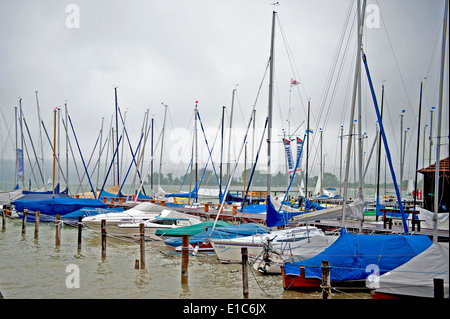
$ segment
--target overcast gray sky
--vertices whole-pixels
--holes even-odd
[[[104,116],[106,129],[114,112],[114,87],[118,86],[118,102],[123,112],[127,111],[127,128],[132,138],[133,149],[137,145],[145,110],[154,114],[158,132],[162,127],[164,108],[161,103],[169,105],[168,131],[189,129],[196,100],[211,145],[218,127],[223,106],[230,110],[233,88],[237,89],[233,126],[243,130],[249,118],[269,57],[272,10],[271,1],[251,0],[180,0],[122,1],[0,0],[0,106],[8,124],[1,118],[2,150],[12,150],[7,130],[13,128],[14,109],[21,96],[23,110],[34,138],[38,138],[35,91],[39,91],[40,108],[48,130],[52,131],[52,110],[66,102],[85,157],[90,156]],[[348,127],[356,43],[354,27],[345,61],[336,71],[329,87],[330,71],[335,63],[333,59],[345,25],[349,25],[340,55],[344,52],[355,11],[351,10],[350,23],[346,19],[353,0],[283,0],[276,8],[278,19],[276,33],[274,129],[273,138],[278,140],[283,128],[287,130],[288,114],[292,114],[290,122],[291,132],[306,120],[306,102],[310,98],[312,115],[311,124],[316,137],[318,127],[324,128],[325,169],[339,175],[339,127],[344,124],[344,134],[348,134]],[[408,134],[406,172],[413,174],[415,162],[420,81],[424,81],[423,125],[430,123],[430,107],[437,106],[444,0],[370,0],[367,4],[379,9],[380,16],[374,11],[367,12],[371,25],[365,27],[363,41],[379,102],[381,105],[381,84],[385,84],[385,116],[391,116],[385,123],[395,167],[398,167],[400,112],[405,109],[404,128],[412,128]],[[363,130],[368,136],[364,151],[369,152],[374,138],[376,117],[365,74],[362,79]],[[178,170],[175,175],[185,171],[186,165],[168,163],[177,154],[189,161],[190,139],[177,144],[177,134],[168,135],[166,172]],[[267,111],[267,77],[257,103],[258,126],[262,127]],[[444,99],[442,135],[448,136],[448,93]],[[273,157],[277,170],[282,170],[284,156],[279,143]],[[313,175],[318,174],[317,137],[311,150]],[[290,90],[291,77],[302,83]],[[241,140],[232,148],[235,157]],[[302,137],[305,129],[304,123],[298,131]],[[448,92],[448,72],[444,91]],[[265,151],[260,162],[265,164]],[[448,143],[443,150],[448,155]]]

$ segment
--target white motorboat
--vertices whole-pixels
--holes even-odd
[[[264,244],[270,241],[273,248],[276,249],[280,249],[288,243],[296,243],[315,236],[326,236],[319,228],[312,226],[301,226],[299,227],[289,228],[273,231],[268,233],[236,238],[226,239],[215,239],[211,238],[211,242],[216,253],[219,259],[222,263],[242,263],[241,252],[241,248],[246,247],[249,255],[249,260],[258,256],[259,256]]]
[[[119,223],[117,227],[122,236],[129,237],[135,239],[140,239],[140,224],[143,223],[144,225],[144,235],[146,239],[161,240],[155,233],[157,229],[170,229],[174,228],[179,227],[189,226],[201,223],[200,217],[177,212],[170,210],[164,210],[158,215],[150,219],[144,221],[136,222],[129,222]]]
[[[157,216],[161,214],[164,210],[170,211],[165,207],[148,202],[143,202],[128,210],[120,212],[113,212],[101,214],[85,217],[82,220],[83,224],[88,227],[99,231],[101,228],[101,221],[105,219],[106,225],[106,230],[108,234],[121,235],[121,230],[117,226],[118,224],[125,223],[137,223],[148,220],[153,219]]]

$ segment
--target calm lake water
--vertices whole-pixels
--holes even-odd
[[[140,270],[134,269],[136,259],[140,258],[139,243],[134,241],[107,237],[106,260],[101,259],[101,235],[83,227],[82,249],[80,254],[77,253],[77,228],[65,225],[62,227],[60,248],[55,247],[55,224],[40,222],[38,241],[34,239],[34,222],[28,222],[25,236],[21,235],[22,221],[6,218],[6,231],[0,231],[0,291],[5,299],[28,299],[32,298],[55,299],[88,299],[93,298],[102,299],[106,298],[141,299],[243,299],[241,264],[221,264],[215,254],[201,254],[189,257],[188,284],[181,284],[181,256],[169,252],[162,241],[149,241],[145,242],[146,269]],[[321,293],[302,293],[283,289],[281,275],[264,276],[249,266],[249,298],[266,299],[321,299]],[[371,296],[365,293],[337,294],[332,299],[367,299]],[[70,282],[75,273],[73,269],[79,270],[79,288],[68,288],[66,281]]]
[[[81,254],[77,254],[77,229],[66,225],[62,227],[61,244],[57,249],[55,245],[55,225],[51,223],[40,223],[39,236],[38,240],[34,240],[34,223],[28,222],[25,236],[21,235],[22,221],[7,219],[6,231],[0,231],[0,290],[5,299],[21,298],[66,299],[114,298],[135,299],[145,298],[184,299],[242,299],[242,281],[241,264],[220,264],[215,254],[207,255],[189,256],[188,284],[181,284],[181,256],[169,253],[163,242],[147,241],[145,245],[146,261],[146,270],[134,270],[135,260],[140,258],[138,242],[107,237],[106,259],[102,260],[100,235],[84,228]],[[321,299],[321,293],[304,293],[283,290],[281,276],[263,276],[249,267],[249,298],[292,299]],[[370,298],[370,294],[335,294],[332,298]],[[71,287],[74,268],[79,269],[79,288],[68,288],[66,280]]]

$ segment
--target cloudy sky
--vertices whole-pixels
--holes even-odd
[[[189,161],[193,113],[196,102],[211,145],[217,132],[223,105],[230,116],[233,89],[236,89],[233,123],[238,132],[244,132],[256,99],[257,127],[261,128],[267,113],[268,77],[261,85],[269,56],[273,1],[249,0],[180,0],[122,1],[0,0],[0,91],[2,160],[12,151],[11,141],[14,119],[14,108],[22,97],[22,107],[35,143],[39,146],[35,90],[38,91],[41,113],[48,130],[52,132],[54,108],[66,103],[85,158],[90,156],[104,119],[104,129],[108,129],[114,112],[114,86],[118,91],[118,103],[125,116],[133,149],[137,146],[145,112],[149,109],[156,122],[156,132],[161,132],[165,103],[168,107],[165,171],[181,175]],[[315,137],[311,152],[313,175],[318,171],[318,129],[323,127],[325,169],[339,176],[339,127],[344,125],[344,135],[348,133],[356,47],[355,14],[354,0],[284,0],[274,9],[278,12],[276,30],[274,125],[273,138],[279,140],[284,130],[302,136],[305,129],[307,100],[311,102],[311,124]],[[444,0],[370,0],[363,42],[379,103],[381,98],[381,85],[385,84],[385,125],[395,166],[399,164],[400,120],[401,109],[405,109],[404,128],[411,128],[407,135],[405,172],[412,176],[415,162],[420,82],[424,82],[422,133],[424,124],[430,124],[430,108],[437,107]],[[369,153],[374,138],[376,118],[365,74],[362,78],[362,130],[367,133],[364,150]],[[276,170],[283,170],[284,158],[280,142],[273,153]],[[442,135],[448,136],[448,93],[444,98]],[[236,138],[232,148],[232,158],[236,157],[243,139]],[[201,147],[203,161],[207,158],[206,147]],[[296,79],[300,84],[291,88],[290,79]],[[51,152],[48,143],[44,142],[47,157]],[[217,160],[219,139],[214,152]],[[448,92],[448,74],[444,91]],[[447,143],[443,151],[449,153]],[[265,168],[263,155],[261,169]]]

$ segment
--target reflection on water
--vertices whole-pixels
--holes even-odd
[[[84,228],[81,252],[77,252],[77,228],[66,226],[62,227],[61,243],[59,247],[55,248],[55,231],[53,223],[40,223],[39,240],[34,240],[34,223],[27,223],[28,228],[25,237],[21,235],[21,221],[7,219],[6,232],[0,232],[0,290],[5,298],[133,298],[193,298],[198,299],[205,298],[238,299],[242,298],[242,282],[241,265],[229,264],[221,264],[214,254],[190,256],[188,272],[189,276],[188,284],[181,284],[181,257],[168,252],[163,242],[146,242],[146,269],[134,269],[135,260],[139,258],[139,243],[107,237],[106,260],[101,259],[101,241],[99,235]],[[262,276],[249,266],[249,298],[321,299],[321,293],[304,293],[283,290],[281,276]],[[80,288],[68,288],[65,281],[71,273],[66,271],[67,265],[76,265],[79,269]],[[332,298],[370,298],[369,294],[354,294],[350,295],[336,294]]]

